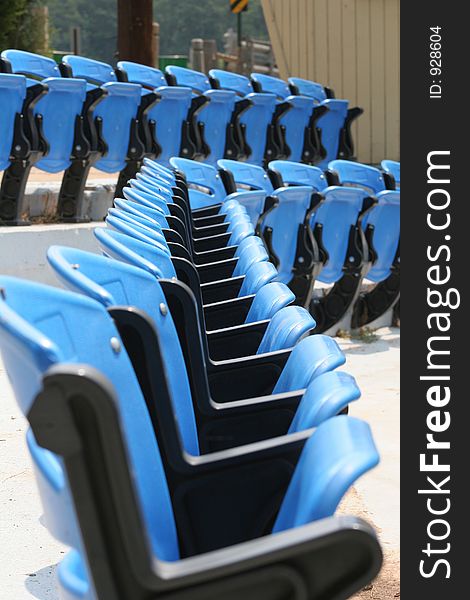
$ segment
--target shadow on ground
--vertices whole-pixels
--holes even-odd
[[[56,581],[56,571],[57,565],[50,565],[35,572],[29,574],[25,580],[25,587],[30,594],[39,600],[59,600],[59,598]]]

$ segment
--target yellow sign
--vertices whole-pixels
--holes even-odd
[[[232,12],[237,14],[247,9],[249,0],[230,0],[231,13]]]

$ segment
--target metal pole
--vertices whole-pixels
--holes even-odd
[[[241,48],[242,42],[242,15],[240,11],[238,14],[237,12],[237,37],[238,47]]]

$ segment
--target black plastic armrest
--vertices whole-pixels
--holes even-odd
[[[203,284],[201,286],[201,292],[204,305],[219,302],[226,300],[232,299],[237,297],[239,293],[245,276],[240,276]]]
[[[200,277],[201,283],[208,283],[225,279],[232,277],[234,269],[238,261],[238,258],[231,258],[219,262],[200,264],[197,267],[198,272]]]
[[[194,248],[196,252],[203,252],[212,250],[219,249],[226,247],[231,237],[231,233],[230,232],[208,237],[200,238],[194,241]]]
[[[209,384],[212,398],[218,402],[224,402],[267,395],[271,394],[278,379],[291,353],[291,349],[281,351],[213,363],[208,365],[208,372]]]
[[[249,296],[244,296],[220,302],[204,305],[204,311],[207,331],[211,331],[228,327],[238,326],[244,324],[248,313],[251,307],[254,298],[254,294]]]
[[[192,210],[192,214],[194,218],[198,218],[210,216],[218,214],[222,206],[222,203],[219,203],[206,207]]]
[[[209,350],[209,354],[212,360],[217,361],[222,361],[235,359],[248,356],[255,355],[268,326],[270,320],[266,320],[248,324],[241,324],[237,326],[230,326],[228,323],[225,327],[207,332]]]
[[[227,247],[207,251],[203,252],[195,252],[193,257],[195,264],[203,264],[211,262],[217,262],[221,260],[225,260],[234,257],[238,246],[225,246]]]
[[[230,224],[229,222],[222,223],[201,227],[193,227],[193,238],[198,239],[216,235],[225,234]]]
[[[226,216],[224,213],[219,213],[214,215],[203,217],[195,217],[193,214],[193,222],[194,228],[198,229],[200,228],[219,224],[224,223]]]

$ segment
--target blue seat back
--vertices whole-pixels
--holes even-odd
[[[236,99],[236,94],[228,90],[209,90],[203,94],[210,100],[201,110],[198,114],[198,121],[204,125],[204,138],[210,149],[210,154],[203,160],[212,165],[216,165],[218,159],[223,158],[225,150],[227,130],[228,125],[231,121]]]
[[[306,443],[290,483],[274,525],[273,532],[277,532],[303,525],[307,523],[333,515],[342,497],[357,478],[378,464],[379,456],[368,424],[356,418],[343,415],[322,422]]]
[[[260,87],[262,92],[269,92],[275,94],[278,100],[284,100],[288,97],[292,95],[288,84],[283,80],[279,78],[273,76],[262,74],[256,73],[252,73],[251,76],[252,81],[256,82]]]
[[[400,162],[389,160],[382,160],[381,165],[382,169],[387,173],[390,173],[394,177],[397,189],[401,188],[400,187]]]
[[[250,248],[246,248],[238,254],[238,260],[233,272],[233,277],[244,275],[253,264],[260,262],[268,261],[269,257],[264,247],[256,245]]]
[[[11,74],[0,74],[0,105],[2,108],[2,113],[0,121],[0,171],[5,170],[10,165],[10,156],[13,138],[15,119],[17,114],[21,113],[22,107],[26,94],[26,79],[24,76]]]
[[[272,318],[278,311],[295,301],[295,294],[284,284],[277,282],[272,282],[265,285],[256,293],[246,318],[245,323],[251,323]]]
[[[105,254],[116,259],[141,268],[147,271],[158,279],[163,278],[170,279],[176,277],[176,272],[170,257],[166,251],[155,244],[150,244],[127,234],[106,228],[96,228],[94,232],[100,246]]]
[[[263,233],[268,228],[272,228],[272,247],[279,260],[277,267],[279,274],[276,280],[285,283],[291,282],[296,253],[298,230],[299,226],[303,223],[310,205],[313,189],[307,186],[280,187],[274,194],[279,201],[277,207],[269,213],[263,221],[262,228]]]
[[[127,61],[120,61],[117,66],[125,71],[130,82],[138,84],[159,94],[160,101],[150,108],[147,114],[148,118],[155,121],[156,136],[161,148],[161,152],[157,159],[159,163],[168,166],[171,156],[178,156],[180,152],[182,128],[183,123],[186,119],[191,105],[192,92],[189,88],[180,86],[168,86],[163,72],[155,68]]]
[[[40,388],[42,375],[51,365],[68,363],[89,365],[99,370],[114,386],[130,463],[130,472],[134,479],[147,533],[154,553],[164,560],[177,560],[179,556],[177,536],[171,502],[159,451],[149,414],[132,366],[112,320],[103,305],[84,296],[34,283],[7,277],[0,277],[0,286],[5,290],[5,299],[0,299],[0,342],[3,360],[17,398],[23,411],[27,411]]]
[[[311,97],[319,104],[328,99],[324,86],[318,83],[308,80],[296,77],[290,77],[288,80],[289,83],[297,88],[299,94]]]
[[[198,113],[198,121],[204,124],[204,137],[210,149],[209,155],[205,158],[205,162],[215,166],[217,160],[223,157],[225,148],[227,126],[230,123],[235,104],[236,96],[235,92],[227,90],[212,90],[208,77],[203,73],[182,67],[174,66],[166,66],[166,72],[170,75],[175,78],[177,85],[189,87],[195,94],[203,95],[210,100]]]
[[[256,354],[261,354],[291,348],[295,346],[301,338],[302,338],[315,328],[316,322],[307,310],[299,306],[286,306],[275,313],[271,319]]]
[[[270,161],[268,168],[272,171],[277,172],[280,176],[285,186],[294,185],[306,185],[310,186],[316,191],[321,191],[328,186],[325,175],[321,169],[317,167],[297,162],[282,160]]]
[[[294,433],[299,431],[303,431],[311,427],[316,427],[328,419],[335,417],[353,401],[357,400],[360,396],[360,391],[354,378],[350,375],[344,372],[334,371],[328,371],[314,378],[309,384],[304,394],[289,428],[289,433]]]
[[[341,279],[343,266],[347,258],[348,241],[351,226],[355,226],[362,208],[364,199],[368,196],[367,192],[360,188],[332,186],[323,190],[324,201],[313,214],[311,221],[312,229],[317,222],[323,226],[322,236],[323,244],[328,253],[328,259],[317,279],[326,283],[333,283]]]
[[[326,168],[329,162],[337,158],[339,146],[341,130],[343,129],[348,112],[349,104],[347,100],[335,99],[327,99],[322,104],[328,108],[328,112],[319,118],[316,125],[321,132],[321,139],[322,145],[326,151],[326,157],[316,165],[321,168]]]
[[[194,70],[178,66],[168,65],[165,69],[166,73],[175,78],[177,85],[191,88],[195,93],[202,94],[211,89],[210,81],[204,73]]]
[[[386,189],[384,178],[382,172],[378,169],[374,167],[360,163],[344,160],[334,160],[329,163],[328,168],[336,173],[339,177],[341,185],[348,185],[361,187],[371,194],[376,194]]]
[[[238,296],[240,297],[255,294],[265,285],[269,283],[275,279],[277,275],[277,271],[273,264],[267,261],[263,261],[252,264],[245,274]]]
[[[153,241],[158,244],[164,249],[168,249],[168,245],[160,227],[156,224],[153,226],[146,218],[131,214],[129,212],[114,208],[110,208],[105,221],[107,225],[121,232],[121,223],[125,228],[124,233],[130,235],[130,228],[134,230],[139,240],[141,235],[146,238],[144,241],[148,240]]]
[[[164,197],[154,191],[149,187],[137,180],[132,180],[129,182],[130,186],[123,187],[123,196],[128,200],[162,212],[166,217],[170,214],[167,202]]]
[[[107,153],[95,163],[95,167],[104,172],[111,173],[123,170],[130,140],[131,121],[136,118],[139,105],[141,101],[142,89],[140,85],[118,82],[114,71],[110,65],[102,62],[74,55],[65,55],[62,62],[70,67],[74,77],[80,77],[87,80],[91,84],[103,87],[107,91],[107,95],[97,106],[94,112],[95,117],[100,117],[102,121],[103,136],[108,148]]]
[[[114,205],[121,210],[138,217],[147,219],[149,223],[158,225],[161,228],[169,228],[164,213],[158,208],[152,208],[146,205],[136,202],[119,198],[114,199]]]
[[[284,368],[273,390],[274,394],[307,388],[313,380],[324,373],[332,371],[345,363],[345,356],[334,339],[328,336],[320,334],[316,334],[307,337],[303,339],[294,347]]]
[[[240,117],[240,123],[245,126],[245,138],[252,152],[247,159],[248,163],[259,165],[263,164],[267,135],[267,129],[272,121],[277,102],[275,94],[267,93],[258,93],[253,91],[253,87],[250,81],[247,77],[241,75],[230,73],[215,69],[210,71],[210,76],[214,78],[222,89],[232,90],[240,96],[245,97],[250,100],[252,104],[249,110],[245,111]]]
[[[285,128],[285,138],[290,151],[289,160],[300,161],[302,157],[304,142],[305,130],[308,126],[316,102],[310,97],[302,95],[296,96],[292,95],[288,84],[284,81],[278,78],[268,75],[253,73],[250,77],[260,85],[263,92],[269,92],[275,94],[278,100],[288,102],[292,108],[283,114],[279,122]]]
[[[239,97],[244,97],[254,92],[252,84],[249,78],[243,75],[238,74],[218,69],[213,69],[209,71],[209,76],[216,81],[218,86],[223,89],[234,91]]]
[[[219,169],[229,171],[233,176],[238,189],[241,191],[247,188],[251,190],[264,190],[267,194],[271,194],[274,190],[271,182],[266,172],[262,167],[238,161],[227,159],[222,159],[217,162]]]
[[[219,174],[215,168],[211,165],[183,158],[174,157],[169,160],[172,167],[184,174],[188,185],[197,185],[207,190],[208,204],[213,204],[224,201],[226,196],[226,192]],[[190,196],[191,198],[191,189]]]
[[[45,137],[49,145],[48,153],[36,163],[36,167],[48,172],[55,173],[63,170],[70,166],[70,159],[73,148],[75,125],[76,117],[81,114],[86,95],[87,85],[84,79],[62,79],[58,67],[54,60],[39,55],[17,50],[7,50],[2,52],[2,58],[6,58],[10,62],[14,72],[40,79],[48,86],[48,93],[39,100],[34,109],[34,114],[41,114],[43,118],[42,124]]]
[[[393,263],[397,251],[400,238],[400,191],[383,191],[376,195],[378,202],[371,212],[365,216],[363,224],[364,228],[369,224],[374,226],[373,236],[372,239],[374,248],[377,254],[377,259],[367,274],[367,279],[375,282],[379,282],[387,278],[390,274],[390,269]]]
[[[69,289],[86,295],[102,304],[107,308],[115,306],[134,306],[145,312],[152,320],[155,326],[162,351],[162,357],[167,377],[169,389],[184,447],[189,454],[198,455],[199,451],[197,432],[188,377],[184,360],[175,326],[169,311],[162,311],[161,307],[166,305],[166,300],[160,285],[152,275],[135,266],[94,254],[67,247],[52,246],[47,253],[49,262],[60,279]]]

